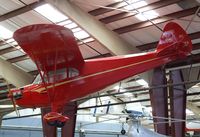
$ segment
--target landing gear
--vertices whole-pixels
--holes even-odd
[[[56,127],[63,127],[65,124],[65,122],[57,121],[56,123]]]
[[[56,121],[47,121],[47,124],[51,126],[56,126]]]
[[[70,118],[67,117],[62,115],[62,114],[55,112],[51,112],[47,114],[46,114],[43,119],[44,119],[45,123],[46,121],[48,125],[58,127],[63,127],[68,119]]]
[[[65,122],[57,121],[51,121],[47,122],[48,125],[57,127],[62,128],[65,124]]]

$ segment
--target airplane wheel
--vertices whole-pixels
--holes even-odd
[[[57,125],[57,121],[50,121],[46,123],[51,126],[56,126]]]
[[[65,125],[65,122],[57,121],[56,126],[61,128],[62,127]]]
[[[126,132],[123,128],[121,131],[122,136],[123,135],[127,134],[126,133]]]

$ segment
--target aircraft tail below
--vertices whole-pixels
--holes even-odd
[[[187,56],[192,50],[192,44],[191,40],[185,31],[181,26],[176,23],[172,22],[171,22],[167,24],[166,24],[164,28],[163,33],[161,36],[161,37],[157,46],[156,52],[158,53],[158,56],[162,56],[173,52],[177,52],[179,55],[183,56]]]

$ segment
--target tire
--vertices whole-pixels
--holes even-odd
[[[65,122],[57,121],[56,124],[56,126],[62,128],[65,124]]]
[[[126,133],[126,132],[123,128],[121,131],[122,136],[123,135],[127,134]]]
[[[57,125],[57,121],[50,121],[46,123],[51,126],[56,126]]]

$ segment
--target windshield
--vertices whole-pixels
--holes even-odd
[[[40,74],[38,74],[35,79],[34,78],[33,84],[38,84],[42,83],[42,80]]]

